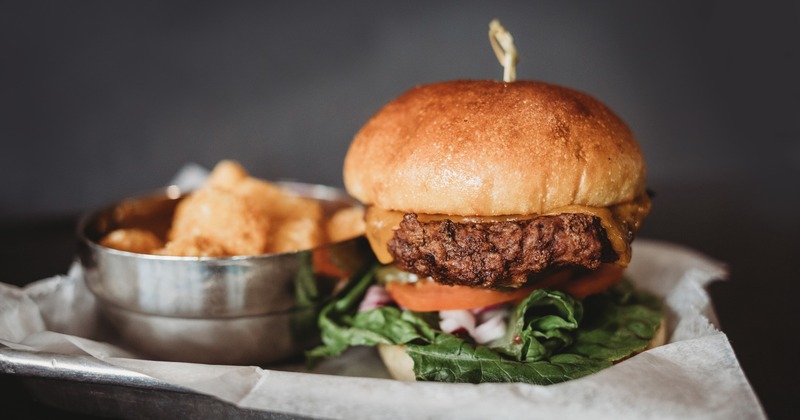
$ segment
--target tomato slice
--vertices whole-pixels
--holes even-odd
[[[587,272],[576,278],[568,280],[569,281],[554,286],[555,289],[562,290],[566,292],[575,298],[581,300],[590,295],[602,292],[606,290],[617,283],[621,280],[624,268],[614,264],[602,264],[598,269]]]
[[[432,281],[423,280],[413,283],[390,282],[386,286],[387,291],[399,305],[410,310],[423,312],[449,310],[474,309],[501,303],[524,299],[533,291],[534,287],[525,287],[508,291],[468,287],[468,286],[455,286],[445,285]]]
[[[312,264],[315,274],[318,274],[336,278],[343,278],[348,277],[349,274],[344,271],[333,262],[330,253],[330,247],[326,246],[319,247],[312,250]]]
[[[387,291],[399,305],[410,310],[423,312],[449,310],[475,309],[497,304],[509,302],[519,302],[530,294],[534,289],[546,287],[564,291],[578,299],[582,299],[592,294],[602,292],[618,282],[621,278],[623,268],[612,264],[604,264],[596,270],[581,274],[578,278],[572,278],[570,271],[562,271],[533,285],[525,286],[518,289],[506,290],[501,290],[445,285],[432,281],[424,280],[412,283],[390,282],[386,285]]]

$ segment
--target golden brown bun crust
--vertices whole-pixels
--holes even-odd
[[[415,87],[387,105],[371,118],[355,137],[344,162],[344,182],[349,193],[366,204],[400,211],[435,214],[472,215],[500,215],[541,213],[559,207],[573,204],[602,207],[630,200],[642,193],[645,187],[645,167],[639,146],[629,128],[607,107],[588,95],[569,89],[540,82],[453,81]]]

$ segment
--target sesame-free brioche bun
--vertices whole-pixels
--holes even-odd
[[[416,87],[389,103],[370,119],[354,138],[344,162],[344,183],[349,193],[365,204],[387,209],[416,213],[487,216],[543,213],[568,205],[606,207],[632,200],[645,192],[645,167],[640,148],[631,131],[610,109],[591,96],[567,88],[540,82],[452,81]]]

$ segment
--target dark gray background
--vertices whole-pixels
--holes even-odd
[[[612,107],[634,129],[649,163],[649,186],[659,194],[641,236],[685,244],[730,264],[732,281],[711,287],[722,323],[769,414],[781,415],[798,387],[789,383],[797,376],[798,269],[800,142],[800,7],[797,2],[702,1],[661,2],[531,1],[202,2],[0,1],[0,219],[7,222],[74,214],[118,198],[160,187],[189,161],[211,166],[224,157],[239,160],[256,176],[341,185],[341,163],[353,134],[380,106],[414,85],[459,78],[499,79],[503,75],[486,38],[489,21],[497,16],[512,33],[520,55],[518,77],[564,84],[592,94]]]

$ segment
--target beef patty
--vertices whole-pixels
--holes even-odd
[[[612,262],[618,259],[598,218],[587,214],[573,213],[543,216],[525,220],[479,223],[457,223],[450,220],[420,222],[416,214],[408,213],[404,217],[393,237],[388,243],[388,249],[399,268],[424,277],[430,276],[443,284],[488,287],[518,287],[524,284],[530,275],[555,267],[574,265],[595,269],[603,262]]]

